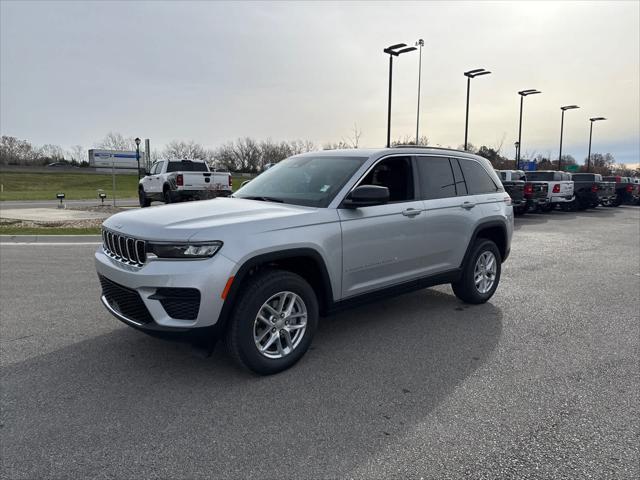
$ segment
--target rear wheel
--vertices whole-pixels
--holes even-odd
[[[501,271],[501,255],[496,245],[493,241],[481,238],[476,241],[469,257],[463,268],[462,276],[459,281],[452,283],[453,292],[458,298],[467,303],[477,304],[484,303],[492,297],[499,283]]]
[[[259,374],[265,375],[277,373],[290,367],[301,358],[309,347],[318,322],[318,303],[315,293],[309,284],[300,276],[291,272],[278,270],[267,270],[253,276],[242,289],[241,295],[236,299],[234,308],[226,334],[226,344],[231,355],[237,363]]]
[[[163,191],[163,200],[165,204],[169,204],[173,201],[170,189],[167,187],[165,187]]]
[[[551,212],[555,206],[551,203],[545,205],[540,207],[541,211],[545,213]]]

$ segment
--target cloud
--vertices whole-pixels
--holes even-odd
[[[525,99],[522,151],[550,152],[557,156],[561,104],[576,103],[582,108],[566,114],[564,151],[582,159],[587,153],[588,117],[599,114],[610,118],[594,131],[594,152],[606,147],[622,162],[638,161],[640,124],[639,9],[638,2],[493,2],[359,3],[89,2],[1,2],[0,58],[1,132],[43,143],[90,145],[110,130],[150,138],[155,146],[177,138],[194,140],[210,146],[241,136],[312,139],[320,143],[347,136],[354,122],[363,130],[363,144],[380,147],[385,141],[388,61],[381,49],[390,44],[424,38],[421,131],[435,144],[458,146],[463,142],[466,83],[462,71],[483,66],[494,73],[472,81],[469,141],[494,146],[504,138],[504,149],[511,154],[517,130],[520,88],[539,88],[544,94]],[[415,134],[418,55],[411,53],[398,58],[394,64],[393,137]]]

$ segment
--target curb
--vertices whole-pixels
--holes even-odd
[[[5,243],[88,243],[101,243],[103,238],[99,235],[0,235],[0,244]]]

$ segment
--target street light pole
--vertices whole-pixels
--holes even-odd
[[[594,117],[589,119],[590,121],[590,129],[589,144],[588,148],[587,167],[587,172],[591,171],[590,170],[591,147],[592,143],[592,137],[593,125],[595,121],[607,120],[606,119],[605,117]]]
[[[136,147],[136,152],[137,168],[137,172],[138,180],[140,180],[140,155],[139,146],[141,142],[141,138],[136,137],[134,141],[135,141]]]
[[[519,169],[520,163],[521,141],[522,125],[523,105],[523,101],[524,97],[529,95],[543,93],[534,89],[526,89],[528,90],[519,91],[518,93],[521,97],[520,107],[519,122],[518,147],[517,152],[516,165],[516,169]]]
[[[420,101],[421,79],[421,66],[422,48],[424,45],[424,39],[419,39],[416,43],[419,47],[419,68],[418,83],[417,106],[417,110],[416,133],[416,145],[419,145],[419,130],[420,108]]]
[[[388,104],[387,127],[387,134],[386,147],[389,148],[390,146],[391,124],[391,116],[392,94],[392,80],[393,60],[393,56],[389,54],[389,68],[388,91]]]
[[[561,171],[562,149],[563,136],[563,132],[564,114],[566,110],[575,109],[579,108],[579,106],[575,105],[570,105],[568,106],[562,106],[561,109],[562,113],[561,114],[561,123],[560,142],[558,162],[558,171]]]
[[[389,81],[388,104],[387,127],[387,140],[386,145],[389,149],[391,141],[390,139],[391,131],[391,112],[392,90],[392,79],[393,57],[405,53],[416,50],[416,47],[407,47],[405,43],[400,43],[388,47],[383,50],[384,53],[389,54]]]
[[[490,74],[491,72],[484,69],[484,68],[480,68],[464,72],[464,75],[468,78],[467,85],[466,106],[465,125],[465,129],[464,150],[466,151],[468,147],[468,127],[469,111],[470,89],[470,83],[472,78],[483,75]]]
[[[515,156],[516,160],[518,158],[519,150],[519,143],[517,140],[514,144],[515,150]],[[516,163],[515,168],[517,170],[518,170],[517,165]]]

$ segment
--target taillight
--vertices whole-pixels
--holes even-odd
[[[524,194],[527,195],[531,195],[533,192],[533,185],[529,183],[526,183],[524,187]]]
[[[176,178],[176,182],[177,186],[183,186],[184,184],[183,176],[182,174],[178,174]]]
[[[591,188],[591,192],[595,193],[596,192],[598,191],[598,187],[595,183]]]
[[[228,177],[228,186],[231,187],[232,187],[232,178],[230,174]]]
[[[504,203],[508,206],[512,204],[512,200],[510,196],[508,195],[506,195],[503,199]]]
[[[626,186],[626,192],[629,193],[633,192],[633,185],[630,184]]]
[[[552,193],[560,193],[560,184],[555,184],[553,188]]]
[[[618,183],[622,182],[621,181],[621,177],[620,176],[616,176],[615,178],[615,182]]]

